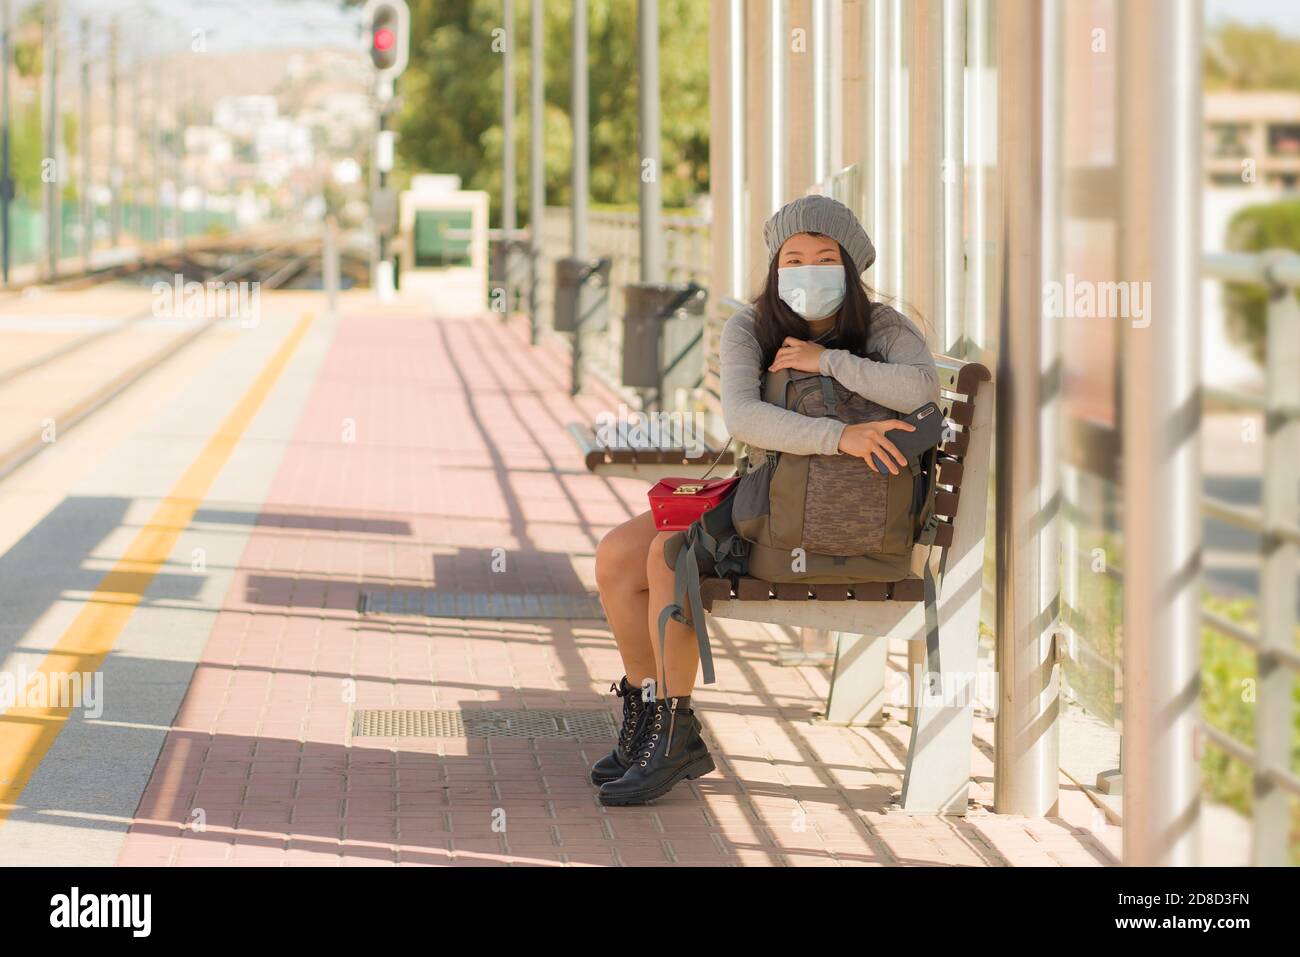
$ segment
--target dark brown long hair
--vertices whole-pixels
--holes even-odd
[[[808,322],[779,297],[778,279],[779,255],[772,258],[763,289],[752,303],[756,311],[755,336],[762,350],[764,370],[770,366],[785,339],[790,336],[806,340],[810,338]],[[872,326],[873,313],[882,303],[871,298],[872,292],[862,281],[844,247],[838,244],[846,276],[846,296],[837,313],[834,326],[835,346],[859,356],[865,356]],[[824,234],[810,233],[816,237]]]

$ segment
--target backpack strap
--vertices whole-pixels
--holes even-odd
[[[824,416],[835,418],[837,413],[837,405],[838,401],[834,387],[833,379],[828,376],[820,376],[820,382],[825,408]]]
[[[674,566],[674,601],[662,609],[658,619],[659,661],[664,670],[665,698],[668,693],[666,689],[667,670],[666,665],[666,628],[669,619],[693,626],[698,645],[704,685],[714,683],[715,677],[708,635],[705,626],[700,587],[699,565],[695,547],[697,539],[710,551],[716,549],[717,543],[697,521],[686,530],[683,543]],[[685,616],[689,607],[690,618]]]
[[[682,545],[674,565],[674,601],[662,609],[658,619],[658,635],[661,665],[666,661],[666,628],[669,620],[692,626],[697,640],[702,671],[702,684],[712,684],[716,681],[700,588],[699,549],[703,551],[713,563],[713,574],[723,577],[744,572],[747,544],[732,528],[728,534],[713,535],[700,519],[685,530]],[[666,666],[664,676],[666,686]]]

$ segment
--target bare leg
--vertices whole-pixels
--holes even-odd
[[[647,511],[610,531],[597,546],[595,572],[600,598],[620,652],[629,684],[639,688],[646,678],[655,678],[657,673],[653,640],[647,624],[649,613],[649,594],[646,576],[646,558],[651,542],[657,535],[651,514]]]
[[[663,608],[674,601],[674,571],[668,565],[664,557],[664,543],[674,533],[660,532],[650,542],[646,559],[645,574],[648,585],[648,612],[646,624],[651,636],[658,673],[664,675],[660,685],[659,697],[690,695],[693,690],[699,663],[699,652],[694,632],[691,627],[672,620],[668,621],[665,636],[666,674],[664,661],[659,660],[658,619]]]

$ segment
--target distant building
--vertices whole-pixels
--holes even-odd
[[[239,138],[248,139],[255,135],[258,128],[274,120],[278,115],[278,107],[276,97],[269,95],[247,95],[243,96],[225,97],[216,102],[213,112],[213,125]]]
[[[1210,93],[1206,95],[1204,106],[1205,148],[1204,164],[1207,181],[1212,186],[1243,188],[1254,187],[1292,192],[1300,190],[1300,93],[1287,91]]]

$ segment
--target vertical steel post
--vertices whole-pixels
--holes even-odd
[[[1272,778],[1269,769],[1289,769],[1291,760],[1292,698],[1294,675],[1270,650],[1292,650],[1297,598],[1296,566],[1300,558],[1300,548],[1275,533],[1277,529],[1296,526],[1295,477],[1300,466],[1300,419],[1283,411],[1300,407],[1300,311],[1295,290],[1281,285],[1271,289],[1267,321],[1267,429],[1262,497],[1263,519],[1266,529],[1260,579],[1258,680],[1255,723],[1256,756],[1252,863],[1258,866],[1287,866],[1289,853],[1290,797]]]
[[[870,51],[866,94],[867,114],[863,126],[863,136],[868,139],[863,154],[866,159],[865,210],[868,221],[867,227],[877,247],[877,259],[874,267],[875,285],[887,295],[899,295],[902,290],[901,271],[902,255],[895,239],[895,222],[899,215],[897,199],[901,184],[901,170],[894,167],[902,147],[893,142],[901,136],[901,120],[895,114],[899,106],[897,89],[902,85],[901,67],[895,54],[900,32],[898,0],[871,0],[870,15],[864,17],[864,26],[868,33],[867,44]]]
[[[981,350],[989,345],[985,318],[987,310],[987,185],[989,178],[985,162],[986,145],[985,105],[988,42],[987,35],[988,13],[987,0],[968,0],[966,47],[970,94],[967,100],[970,112],[966,117],[966,141],[970,167],[969,190],[969,240],[965,250],[967,280],[965,309],[962,330],[969,342]]]
[[[1150,0],[1118,6],[1121,214],[1120,243],[1122,280],[1141,297],[1146,315],[1122,315],[1122,430],[1124,615],[1122,749],[1125,865],[1193,865],[1199,862],[1199,768],[1195,753],[1199,705],[1200,459],[1200,301],[1199,294],[1201,155],[1201,5],[1177,0]]]
[[[784,8],[784,0],[769,0],[769,52],[768,95],[769,125],[768,158],[770,171],[768,212],[773,213],[783,205],[786,193],[785,138],[785,60],[787,48]]]
[[[544,0],[531,0],[530,54],[531,58],[530,85],[531,100],[530,107],[530,339],[534,344],[538,341],[541,318],[541,285],[539,277],[542,262],[545,209],[544,123],[545,103],[544,76]]]
[[[11,13],[10,0],[0,0],[0,285],[8,285],[11,256],[10,207],[13,191],[11,175],[10,105],[9,75],[11,55]]]
[[[156,55],[153,66],[153,79],[151,87],[151,165],[153,217],[151,237],[156,246],[162,242],[161,165],[161,111],[162,107],[161,58]]]
[[[587,249],[588,135],[589,130],[587,56],[588,33],[587,28],[587,0],[574,0],[572,23],[572,77],[571,116],[573,149],[571,179],[571,213],[572,217],[571,246],[572,257],[580,259],[586,258]]]
[[[640,281],[645,282],[664,282],[664,259],[661,205],[661,173],[658,0],[639,0],[638,11],[640,169],[639,222]]]
[[[941,143],[940,176],[942,183],[942,296],[945,318],[942,337],[935,342],[936,349],[947,352],[962,338],[964,327],[964,303],[965,259],[963,249],[965,194],[965,178],[964,174],[966,17],[964,0],[942,0],[941,84]]]
[[[141,71],[138,48],[134,55],[131,72],[131,126],[130,151],[131,157],[129,202],[126,228],[131,234],[137,248],[143,240],[142,215],[140,203],[142,171],[140,139],[141,134],[140,121],[140,102],[142,94],[142,86],[140,81]]]
[[[122,174],[118,154],[119,92],[119,38],[118,21],[115,17],[110,25],[109,68],[109,91],[110,135],[109,158],[110,214],[110,233],[112,246],[116,247],[120,241],[121,223],[121,208],[120,199]]]
[[[744,0],[728,0],[727,9],[728,124],[730,149],[729,164],[729,183],[728,264],[731,296],[744,297],[748,271],[747,254],[745,184],[746,154],[746,124],[745,69],[746,61]]]
[[[60,191],[63,180],[63,171],[60,166],[59,148],[58,69],[58,37],[60,14],[58,0],[45,0],[43,27],[43,62],[45,106],[44,152],[42,174],[46,221],[46,276],[52,278],[57,274],[61,248],[61,200]]]
[[[85,270],[90,271],[92,263],[94,222],[93,197],[93,177],[91,169],[91,136],[90,113],[91,84],[90,19],[83,16],[80,21],[80,104],[78,129],[79,147],[79,208],[82,236],[82,256]]]
[[[184,184],[183,156],[184,152],[184,132],[183,93],[187,63],[183,55],[178,60],[175,69],[177,74],[173,80],[173,125],[171,159],[171,166],[173,177],[173,202],[172,225],[175,243],[182,248],[185,241],[185,230],[181,200]]]
[[[833,41],[828,29],[829,23],[828,0],[811,0],[812,8],[811,50],[813,59],[813,176],[814,183],[823,184],[830,175],[829,143],[832,119],[829,113],[828,99],[829,95],[829,50]]]
[[[1043,102],[1044,84],[1043,13],[1039,0],[1004,0],[998,6],[998,128],[1001,219],[999,260],[1001,267],[996,405],[996,668],[999,704],[995,727],[995,809],[999,813],[1036,817],[1054,814],[1059,800],[1058,680],[1051,626],[1042,606],[1041,525],[1044,515],[1042,426],[1044,381],[1041,374],[1042,340]]]
[[[326,295],[328,312],[332,319],[338,316],[338,297],[340,281],[340,267],[336,219],[331,213],[325,217],[322,241],[322,283]]]
[[[503,175],[501,198],[502,206],[502,252],[505,318],[512,316],[514,295],[512,268],[517,218],[516,181],[514,60],[516,39],[514,0],[503,0],[503,16],[505,35],[502,65],[503,69],[502,88]]]

